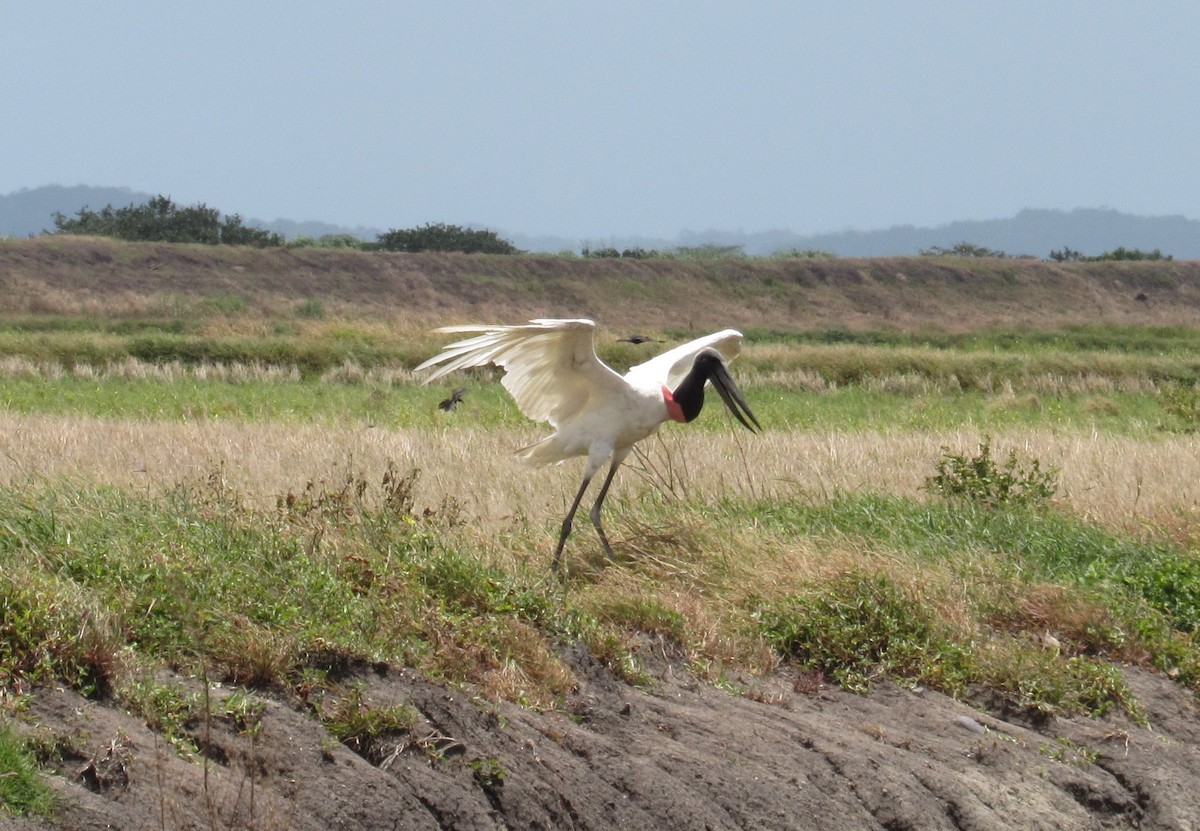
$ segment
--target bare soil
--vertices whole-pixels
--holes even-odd
[[[374,704],[410,703],[421,715],[411,732],[384,737],[360,755],[338,743],[294,701],[268,696],[259,731],[250,737],[220,718],[187,726],[205,759],[187,761],[135,717],[62,689],[38,690],[31,714],[41,730],[69,737],[79,750],[63,760],[52,780],[61,802],[58,827],[76,829],[504,829],[1098,829],[1102,828],[1191,829],[1200,827],[1200,720],[1194,698],[1164,677],[1129,668],[1126,678],[1150,716],[1145,727],[1122,717],[1030,720],[989,709],[984,692],[972,703],[882,682],[864,697],[786,674],[751,680],[739,695],[697,681],[660,647],[652,686],[630,687],[580,651],[570,656],[579,686],[562,710],[543,712],[471,699],[470,693],[433,684],[404,669],[368,667],[357,677]],[[39,820],[0,820],[3,831],[49,828]]]

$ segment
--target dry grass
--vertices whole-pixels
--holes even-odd
[[[977,330],[988,326],[1044,328],[1101,321],[1147,325],[1193,325],[1200,302],[1200,265],[1193,262],[1086,263],[1057,264],[1034,261],[918,257],[821,260],[781,260],[757,258],[643,260],[449,254],[402,254],[314,249],[275,249],[123,242],[104,239],[52,236],[0,244],[0,288],[10,314],[104,317],[213,315],[205,300],[236,297],[244,304],[246,316],[294,316],[299,301],[318,297],[328,315],[427,324],[486,320],[504,322],[539,316],[593,316],[615,327],[657,327],[666,319],[700,330],[728,325],[790,329],[827,327]],[[688,320],[677,320],[680,308],[688,310]],[[1150,302],[1134,300],[1142,291]]]
[[[568,463],[548,470],[529,470],[508,453],[542,435],[540,428],[480,430],[458,428],[386,430],[361,426],[253,424],[212,420],[186,423],[131,421],[0,413],[0,482],[14,484],[65,479],[152,492],[216,476],[250,502],[265,505],[312,482],[336,487],[350,474],[379,478],[390,464],[421,470],[415,495],[417,506],[437,508],[448,496],[458,501],[484,537],[505,534],[518,522],[546,528],[562,515],[577,483],[580,465]],[[936,432],[769,432],[760,436],[698,434],[667,426],[662,440],[647,441],[642,462],[633,457],[619,476],[609,510],[619,516],[619,503],[667,497],[692,505],[711,504],[728,495],[740,497],[821,500],[838,493],[863,492],[918,496],[943,452],[972,453],[983,436],[971,429]],[[1169,524],[1181,534],[1196,522],[1200,496],[1200,444],[1185,436],[1128,437],[1026,430],[993,436],[994,452],[1003,456],[1013,447],[1020,455],[1060,469],[1060,502],[1079,514],[1109,526],[1128,529],[1145,522]]]

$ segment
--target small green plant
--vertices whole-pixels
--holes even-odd
[[[151,729],[161,732],[166,740],[182,756],[190,758],[196,756],[199,750],[194,737],[188,732],[188,723],[199,716],[201,709],[197,694],[188,693],[179,687],[150,681],[134,681],[121,694],[133,711],[139,713]]]
[[[810,592],[785,598],[759,612],[760,630],[779,653],[829,677],[848,690],[866,693],[873,678],[890,675],[928,684],[952,693],[960,690],[974,668],[970,650],[959,643],[936,623],[932,613],[908,592],[885,575],[851,573]]]
[[[1176,422],[1171,428],[1184,433],[1194,433],[1200,430],[1200,390],[1193,384],[1172,383],[1163,387],[1158,394],[1158,403]]]
[[[1057,762],[1081,768],[1089,768],[1099,760],[1101,752],[1063,737],[1056,737],[1053,743],[1042,743],[1038,749],[1039,753]]]
[[[227,292],[222,292],[211,296],[202,301],[199,306],[203,313],[217,315],[234,316],[244,314],[248,308],[247,300],[239,295]]]
[[[38,774],[35,756],[21,739],[0,721],[0,807],[18,816],[29,815],[48,817],[52,815],[54,804],[53,792]]]
[[[266,705],[261,699],[241,691],[234,691],[225,699],[220,708],[218,715],[229,720],[240,734],[248,735],[257,734],[261,728],[261,720]]]
[[[686,643],[686,631],[687,621],[679,612],[666,606],[657,598],[649,596],[635,596],[624,598],[615,598],[601,605],[598,611],[598,617],[602,621],[626,628],[668,637],[681,644]]]
[[[985,437],[979,444],[978,452],[973,456],[951,453],[947,447],[937,465],[937,474],[926,479],[925,486],[929,491],[949,499],[963,500],[988,507],[1011,506],[1032,506],[1046,503],[1054,497],[1057,491],[1057,469],[1051,468],[1044,471],[1036,458],[1025,464],[1018,460],[1015,449],[1010,451],[1005,461],[1001,463],[992,456],[990,437]]]
[[[498,759],[491,757],[472,760],[469,764],[476,782],[486,790],[496,789],[503,784],[507,771]]]
[[[353,685],[340,697],[331,696],[318,710],[318,716],[328,731],[341,743],[370,761],[377,763],[385,757],[383,742],[387,736],[408,732],[416,722],[416,711],[409,705],[401,704],[379,707],[370,704],[366,699],[361,685]]]
[[[314,298],[310,298],[299,303],[296,307],[295,313],[297,317],[310,320],[319,320],[324,319],[326,314],[325,307],[322,301]]]

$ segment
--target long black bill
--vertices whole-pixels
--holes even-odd
[[[711,372],[710,377],[713,386],[722,398],[728,408],[743,425],[752,432],[756,432],[755,427],[761,430],[761,425],[756,418],[730,375],[723,362],[717,361]]]

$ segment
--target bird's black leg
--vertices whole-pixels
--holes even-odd
[[[551,572],[557,572],[565,542],[571,530],[573,519],[584,494],[590,483],[592,476],[586,476],[583,480],[571,506],[562,524],[560,535],[553,558],[551,568]],[[607,488],[607,480],[604,487]],[[611,472],[609,477],[611,481]]]
[[[590,512],[590,517],[604,547],[609,560],[616,558],[602,526],[600,516],[600,510],[621,460],[614,459],[596,500]]]

